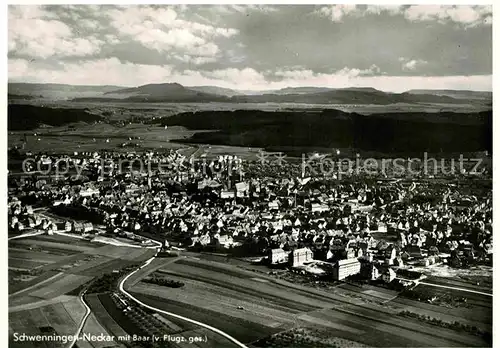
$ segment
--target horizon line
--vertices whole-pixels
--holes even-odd
[[[442,88],[414,88],[406,90],[403,92],[395,92],[378,89],[372,86],[356,86],[340,87],[318,86],[305,85],[301,86],[289,86],[277,89],[257,89],[253,90],[249,89],[237,89],[215,85],[209,85],[205,84],[199,85],[184,85],[174,81],[175,82],[148,83],[140,85],[132,86],[108,84],[74,84],[68,83],[46,82],[31,82],[13,81],[7,80],[8,84],[15,83],[21,84],[42,85],[59,85],[64,86],[87,87],[102,87],[109,86],[123,88],[136,88],[148,85],[154,85],[177,84],[185,88],[202,87],[214,87],[242,92],[248,91],[249,92],[266,92],[277,91],[289,88],[317,88],[340,89],[350,89],[354,88],[363,89],[363,88],[368,89],[369,88],[386,93],[399,94],[405,93],[409,91],[421,90],[428,91],[461,91],[476,92],[493,93],[493,85],[491,90],[458,89]]]

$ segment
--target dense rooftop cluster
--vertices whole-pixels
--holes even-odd
[[[19,230],[21,222],[28,219],[29,206],[50,206],[53,213],[71,220],[83,220],[102,227],[98,232],[119,235],[141,234],[163,239],[180,246],[215,250],[222,249],[246,255],[269,255],[269,261],[276,263],[291,262],[296,267],[315,260],[338,265],[349,264],[341,260],[355,259],[370,269],[378,265],[401,267],[407,264],[427,265],[444,260],[453,266],[460,267],[479,262],[491,262],[492,246],[492,204],[491,181],[457,176],[456,180],[397,179],[384,177],[348,177],[342,180],[320,177],[301,177],[300,164],[288,163],[281,166],[256,162],[245,162],[236,156],[186,158],[176,151],[164,154],[75,153],[71,158],[60,156],[35,156],[31,166],[32,171],[50,168],[45,174],[11,175],[9,185],[11,201],[9,205],[10,227]],[[65,230],[89,234],[89,228],[66,226]],[[301,256],[293,251],[307,249],[306,258],[296,262]],[[28,223],[30,227],[49,228],[45,225]],[[54,172],[55,164],[59,161],[59,176]]]

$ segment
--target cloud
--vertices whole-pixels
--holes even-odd
[[[460,76],[397,76],[375,75],[381,71],[375,67],[368,69],[352,69],[347,67],[330,74],[315,73],[310,70],[283,71],[275,73],[283,79],[276,82],[269,82],[261,89],[277,89],[287,87],[294,87],[309,86],[338,88],[357,87],[372,87],[383,91],[394,92],[403,92],[412,89],[449,89],[472,90],[479,90],[492,91],[492,75]]]
[[[324,6],[315,11],[316,14],[329,18],[335,22],[341,22],[344,17],[349,16],[357,18],[367,15],[379,15],[383,13],[394,16],[401,15],[411,22],[420,21],[436,21],[440,23],[452,22],[464,25],[466,27],[472,27],[480,25],[491,25],[492,17],[492,10],[491,6],[448,5],[413,5],[409,6],[397,5],[333,5],[329,6]]]
[[[387,13],[391,15],[396,15],[401,14],[404,10],[403,6],[399,5],[367,5],[365,11],[363,12],[370,14],[374,14],[378,15],[382,13]]]
[[[107,43],[113,45],[120,43],[120,41],[116,35],[111,34],[107,34],[103,37],[105,38]]]
[[[217,59],[213,57],[195,57],[187,55],[181,55],[175,54],[171,57],[188,64],[201,65],[209,63],[212,63],[217,61]]]
[[[338,78],[347,79],[364,76],[373,76],[381,73],[379,66],[373,65],[366,69],[362,69],[345,67],[332,74],[316,73],[309,69],[278,70],[274,74],[275,76],[283,78],[283,81],[294,84],[300,82],[305,82],[309,83],[314,81],[315,85],[325,80],[325,82],[334,77]],[[268,73],[272,75],[272,72]]]
[[[109,84],[108,76],[112,76],[115,84],[134,86],[154,82],[177,82],[188,85],[207,84],[240,89],[270,89],[290,86],[370,86],[393,91],[413,84],[422,88],[432,88],[431,81],[451,87],[464,85],[450,75],[455,75],[474,86],[485,86],[491,77],[491,30],[492,14],[489,6],[401,6],[381,5],[263,6],[258,5],[188,6],[120,6],[114,5],[70,6],[10,6],[8,29],[9,69],[16,80],[24,80],[18,71],[26,71],[24,81],[55,82],[75,84]],[[456,31],[475,26],[481,29]],[[428,75],[422,79],[410,75]]]
[[[373,64],[367,69],[359,69],[355,68],[351,69],[345,67],[339,71],[337,73],[341,75],[343,74],[351,77],[364,76],[371,76],[380,74],[381,72],[380,68],[377,65]]]
[[[59,68],[50,69],[30,62],[24,59],[10,59],[8,65],[9,79],[15,81],[20,79],[30,82],[59,83],[63,83],[79,85],[112,85],[133,86],[150,83],[159,83],[168,81],[172,73],[172,67],[167,65],[159,66],[151,65],[135,64],[127,62],[123,62],[116,58],[106,58],[108,59],[87,60],[72,62],[62,62]]]
[[[491,24],[492,9],[491,6],[471,6],[459,5],[455,6],[441,5],[414,5],[406,9],[405,16],[409,21],[437,21],[441,23],[451,22],[460,23],[471,27],[483,24]],[[489,17],[489,20],[484,20]]]
[[[233,68],[221,69],[208,72],[204,72],[203,75],[209,78],[226,82],[235,85],[241,84],[256,85],[261,85],[267,83],[263,74],[256,71],[255,69],[249,67],[241,69]]]
[[[333,5],[331,6],[326,6],[322,7],[314,12],[318,14],[330,18],[334,22],[341,22],[343,17],[350,14],[354,14],[358,13],[357,5]]]
[[[87,29],[93,30],[97,30],[99,28],[100,24],[98,21],[91,19],[81,19],[78,23],[78,24]]]
[[[404,57],[400,57],[398,60],[403,63],[402,64],[402,70],[407,71],[414,71],[418,69],[420,67],[424,65],[428,64],[428,62],[424,60],[418,59],[409,59]]]
[[[248,11],[248,10],[253,11],[264,13],[273,13],[279,11],[276,7],[268,5],[247,4],[249,5],[232,5],[232,8],[241,13],[249,12]]]
[[[41,6],[11,6],[9,9],[9,23],[8,30],[9,52],[14,52],[34,57],[45,58],[53,56],[85,56],[92,55],[99,52],[104,42],[94,36],[82,37],[77,37],[73,31],[68,25],[57,19],[57,16],[53,13],[46,11]]]
[[[204,57],[213,57],[219,53],[219,47],[213,40],[217,38],[229,38],[238,34],[238,30],[231,28],[217,27],[210,25],[181,19],[178,14],[174,9],[169,7],[163,8],[156,8],[148,6],[142,6],[140,7],[126,7],[109,11],[108,15],[111,20],[111,26],[115,28],[121,35],[127,36],[131,39],[140,43],[145,47],[156,50],[160,52],[168,52],[172,50],[178,50],[185,54]]]
[[[232,14],[236,13],[241,14],[246,14],[250,12],[255,12],[267,14],[274,13],[280,10],[274,6],[266,5],[248,4],[242,5],[238,4],[236,5],[216,5],[210,6],[210,11],[215,13],[222,14]]]

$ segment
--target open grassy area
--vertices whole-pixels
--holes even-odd
[[[475,293],[447,288],[441,288],[430,286],[425,284],[421,284],[413,289],[401,292],[401,296],[407,298],[425,302],[429,302],[434,304],[452,308],[466,308],[471,311],[478,310],[476,311],[491,310],[492,306],[492,297]]]
[[[439,327],[448,328],[456,331],[463,332],[467,332],[484,338],[486,341],[491,343],[492,339],[492,336],[490,332],[486,332],[474,326],[463,324],[457,321],[451,322],[447,322],[436,318],[432,318],[429,316],[422,315],[408,311],[404,311],[399,313],[399,315],[405,317],[414,318]]]
[[[117,270],[148,259],[154,255],[155,251],[151,249],[123,247],[108,245],[57,235],[52,236],[42,235],[23,239],[9,241],[9,293],[14,293],[26,288],[34,287],[30,291],[21,295],[26,295],[36,292],[33,296],[39,296],[46,298],[71,291],[94,277]],[[54,284],[61,286],[60,290],[54,289],[55,285],[43,282],[60,272],[65,274],[64,279],[60,279]],[[70,284],[75,279],[75,285]],[[40,282],[43,285],[37,286]]]
[[[304,347],[327,348],[368,348],[369,346],[356,342],[336,337],[328,330],[323,329],[301,328],[296,328],[291,330],[282,332],[261,340],[253,344],[257,347],[282,348],[300,348]]]
[[[28,275],[23,272],[13,271],[15,270],[9,270],[8,274],[9,284],[9,288],[8,290],[9,294],[15,293],[22,290],[30,287],[42,282],[50,280],[50,279],[55,276],[60,272],[54,271],[48,271],[44,272],[39,275],[35,276]]]
[[[81,334],[89,334],[97,336],[103,333],[108,336],[107,330],[99,323],[94,313],[90,313],[92,314],[88,317]],[[96,348],[104,348],[121,347],[125,347],[125,345],[118,343],[116,339],[114,342],[90,342],[91,347]]]
[[[158,271],[170,279],[183,282],[185,286],[180,289],[167,288],[142,282],[134,282],[130,289],[141,301],[166,310],[209,323],[225,331],[229,328],[234,337],[248,343],[253,338],[261,339],[268,336],[258,337],[259,330],[249,324],[258,325],[266,330],[274,330],[278,332],[299,326],[334,330],[335,336],[357,342],[362,336],[362,343],[369,344],[375,340],[379,346],[485,346],[489,345],[480,337],[465,333],[458,334],[452,330],[439,328],[407,318],[397,317],[398,307],[391,303],[382,305],[346,296],[345,291],[356,292],[356,290],[334,289],[326,291],[291,283],[261,274],[247,271],[233,265],[210,261],[191,259],[180,259],[175,262],[166,264]],[[385,301],[393,295],[386,290],[368,289],[362,290],[377,291],[366,295]],[[138,273],[149,274],[146,267]]]
[[[72,153],[76,151],[97,151],[101,150],[116,151],[141,151],[152,149],[159,151],[187,147],[172,141],[179,139],[187,139],[195,133],[182,127],[170,127],[166,130],[164,127],[145,125],[137,123],[123,126],[119,126],[103,123],[97,124],[83,124],[46,128],[41,128],[31,131],[11,132],[8,138],[9,146],[20,146],[24,140],[24,134],[27,134],[27,140],[24,147],[27,151],[44,152]]]
[[[13,337],[13,333],[32,335],[39,335],[48,332],[47,328],[52,328],[57,335],[72,335],[76,332],[77,326],[85,312],[85,308],[81,304],[78,298],[75,297],[69,301],[58,303],[33,309],[9,313],[9,328],[11,334],[9,338],[9,347],[27,347],[26,343],[18,342],[14,342]],[[66,345],[62,342],[50,342],[46,344],[40,342],[34,347],[63,347]]]
[[[232,317],[216,311],[207,309],[203,309],[193,305],[171,301],[162,297],[147,295],[140,293],[134,293],[134,296],[140,300],[158,308],[168,311],[190,318],[195,318],[200,321],[220,329],[244,343],[252,342],[267,336],[281,330],[268,327],[239,318]]]
[[[85,299],[92,311],[99,322],[106,330],[109,334],[115,337],[125,336],[127,333],[113,318],[107,311],[103,305],[97,294],[90,294],[85,296]]]

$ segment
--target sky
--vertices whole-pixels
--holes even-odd
[[[151,83],[179,83],[186,86],[209,85],[242,90],[264,90],[288,87],[311,86],[340,88],[349,87],[373,87],[384,91],[401,92],[411,89],[447,89],[492,90],[492,6],[374,5],[164,5],[157,6],[97,5],[10,5],[8,9],[8,76],[10,82],[62,83],[66,84],[136,86]]]

